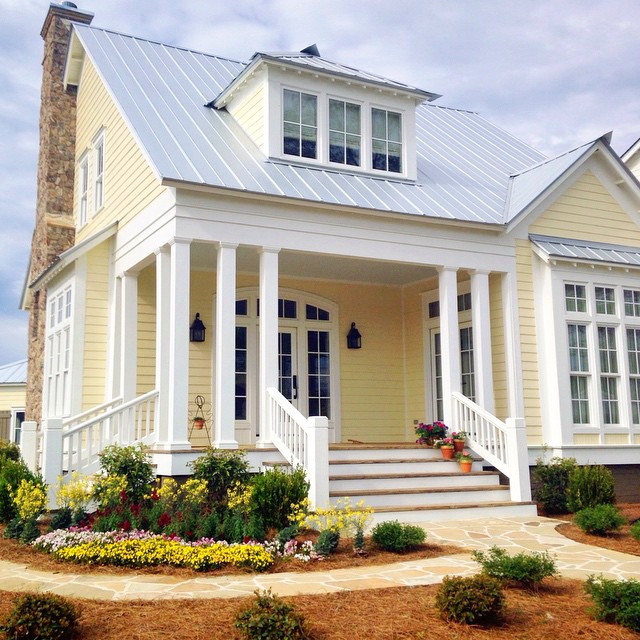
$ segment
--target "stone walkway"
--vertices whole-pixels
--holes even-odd
[[[423,524],[429,541],[455,544],[469,551],[460,554],[425,560],[415,560],[387,565],[335,570],[323,572],[235,575],[211,577],[184,578],[160,575],[129,575],[50,573],[28,569],[23,565],[0,561],[0,589],[14,591],[46,591],[62,595],[105,600],[148,600],[190,598],[230,598],[250,595],[257,589],[272,589],[273,593],[280,595],[318,594],[349,590],[422,585],[439,583],[444,575],[469,575],[478,571],[478,565],[470,558],[470,551],[486,549],[495,545],[514,551],[549,551],[555,556],[560,573],[566,577],[583,579],[592,574],[601,574],[609,578],[640,578],[640,557],[633,556],[573,542],[554,530],[559,521],[541,517],[470,520]]]

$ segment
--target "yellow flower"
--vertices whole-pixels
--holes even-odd
[[[45,511],[47,503],[47,496],[41,485],[35,483],[22,478],[16,492],[12,494],[12,499],[17,509],[19,518],[24,522],[35,519]]]

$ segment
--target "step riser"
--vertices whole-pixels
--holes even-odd
[[[431,476],[414,478],[410,477],[394,478],[381,478],[375,477],[338,480],[330,480],[330,491],[342,491],[346,492],[360,490],[405,489],[437,488],[443,486],[454,487],[462,487],[471,485],[491,487],[499,484],[499,477],[495,475],[480,475],[461,474],[443,477]]]
[[[454,505],[467,505],[471,506],[495,502],[501,502],[509,499],[509,489],[488,489],[481,491],[465,491],[464,489],[454,492],[414,493],[409,494],[400,492],[388,495],[376,494],[364,496],[350,496],[352,503],[356,503],[363,499],[368,507],[419,506]],[[330,502],[334,505],[341,496],[330,496]]]
[[[379,449],[330,449],[329,454],[329,460],[375,460],[398,459],[416,458],[429,459],[440,459],[442,456],[440,450],[427,447],[415,447],[386,449],[383,447]]]
[[[529,517],[533,517],[537,515],[536,505],[521,505],[516,504],[501,506],[485,506],[467,507],[451,509],[436,509],[425,511],[395,511],[373,512],[370,528],[381,522],[392,520],[398,520],[406,523],[437,522],[468,519],[495,518]]]
[[[356,464],[334,463],[329,465],[329,472],[331,476],[340,475],[356,475],[403,474],[440,473],[459,472],[459,464],[454,461],[447,461],[440,459],[434,461],[414,462],[383,462],[371,464],[364,464],[360,463]],[[481,462],[473,462],[472,471],[481,471],[482,467]]]

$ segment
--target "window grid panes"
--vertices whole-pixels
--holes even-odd
[[[247,375],[247,327],[236,326],[235,353],[235,420],[247,420],[247,398],[248,394]]]
[[[95,176],[94,189],[95,211],[99,210],[103,205],[104,166],[104,139],[100,138],[96,143],[95,150]]]
[[[330,335],[328,331],[319,331],[311,330],[307,332],[308,354],[308,408],[310,416],[322,416],[331,417],[330,367]]]
[[[613,288],[603,287],[595,287],[596,312],[599,314],[615,315],[615,291]]]
[[[460,329],[460,345],[461,367],[461,374],[462,394],[475,402],[475,379],[473,353],[473,334],[471,326]]]
[[[443,411],[443,391],[442,368],[441,337],[439,332],[433,335],[434,358],[433,358],[436,404],[436,420],[442,420],[444,416]]]
[[[402,173],[402,123],[401,114],[381,109],[372,108],[371,112],[372,122],[372,168],[390,172]]]
[[[361,148],[361,109],[360,105],[338,100],[329,99],[329,158],[331,162],[355,166],[360,166]]]
[[[630,398],[633,424],[640,424],[640,328],[629,328],[627,331],[627,346],[629,365]]]
[[[617,379],[612,377],[603,376],[601,379],[601,392],[602,398],[603,420],[604,424],[618,424],[619,422],[618,400],[617,385]]]
[[[586,299],[586,289],[585,285],[573,284],[565,284],[565,302],[566,310],[570,312],[586,312],[587,308]]]
[[[615,327],[606,327],[598,326],[598,345],[600,357],[600,367],[601,373],[618,373],[618,366],[616,348]]]
[[[573,424],[589,424],[590,420],[589,413],[588,384],[588,378],[585,376],[579,376],[573,375],[570,377],[571,391],[572,413]]]
[[[313,159],[317,158],[317,96],[285,89],[283,93],[283,150],[284,154]]]
[[[79,168],[80,172],[79,189],[79,225],[81,226],[86,224],[88,220],[88,187],[89,181],[88,158],[84,157],[80,162]]]
[[[587,325],[568,325],[569,357],[570,355],[570,369],[572,373],[585,372],[589,372],[588,356],[587,329]]]
[[[640,290],[633,290],[625,289],[623,293],[624,297],[624,301],[625,315],[629,317],[640,317]]]
[[[306,319],[311,320],[330,321],[330,315],[329,311],[318,307],[314,305],[306,304]]]

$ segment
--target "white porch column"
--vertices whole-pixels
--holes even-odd
[[[138,321],[138,273],[126,272],[120,276],[121,284],[120,327],[120,394],[124,402],[135,398],[137,393],[136,383],[137,371],[137,343]]]
[[[170,344],[170,299],[171,259],[169,247],[162,247],[155,251],[156,257],[156,326],[155,387],[159,394],[156,418],[158,422],[156,429],[156,439],[158,443],[167,443],[169,439],[169,393],[170,383],[169,376],[170,366],[169,362]]]
[[[270,414],[268,408],[268,402],[267,387],[273,387],[278,388],[278,257],[279,249],[273,248],[261,248],[260,253],[260,280],[259,289],[260,303],[259,336],[260,349],[259,354],[259,385],[261,402],[260,409],[260,434],[258,445],[262,447],[271,446],[271,433]]]
[[[505,360],[507,379],[508,405],[508,416],[516,418],[524,416],[523,379],[521,357],[516,276],[514,272],[506,272],[502,278],[502,296],[504,319]]]
[[[235,335],[236,313],[235,309],[236,297],[236,254],[237,244],[219,243],[217,251],[216,325],[216,345],[215,356],[216,378],[215,401],[215,427],[214,446],[220,448],[238,448],[238,443],[235,437]]]
[[[458,319],[457,292],[457,269],[448,267],[439,268],[439,293],[442,378],[443,404],[444,423],[453,428],[454,415],[451,395],[454,391],[461,392],[460,341]]]
[[[474,364],[476,387],[476,403],[487,411],[493,414],[495,409],[494,403],[491,342],[489,292],[489,272],[477,270],[470,274],[472,305],[472,321]]]
[[[169,308],[169,387],[168,410],[168,437],[164,449],[187,449],[191,447],[188,437],[188,402],[189,374],[190,280],[190,240],[175,238],[170,242],[170,278],[169,293],[170,297]]]

